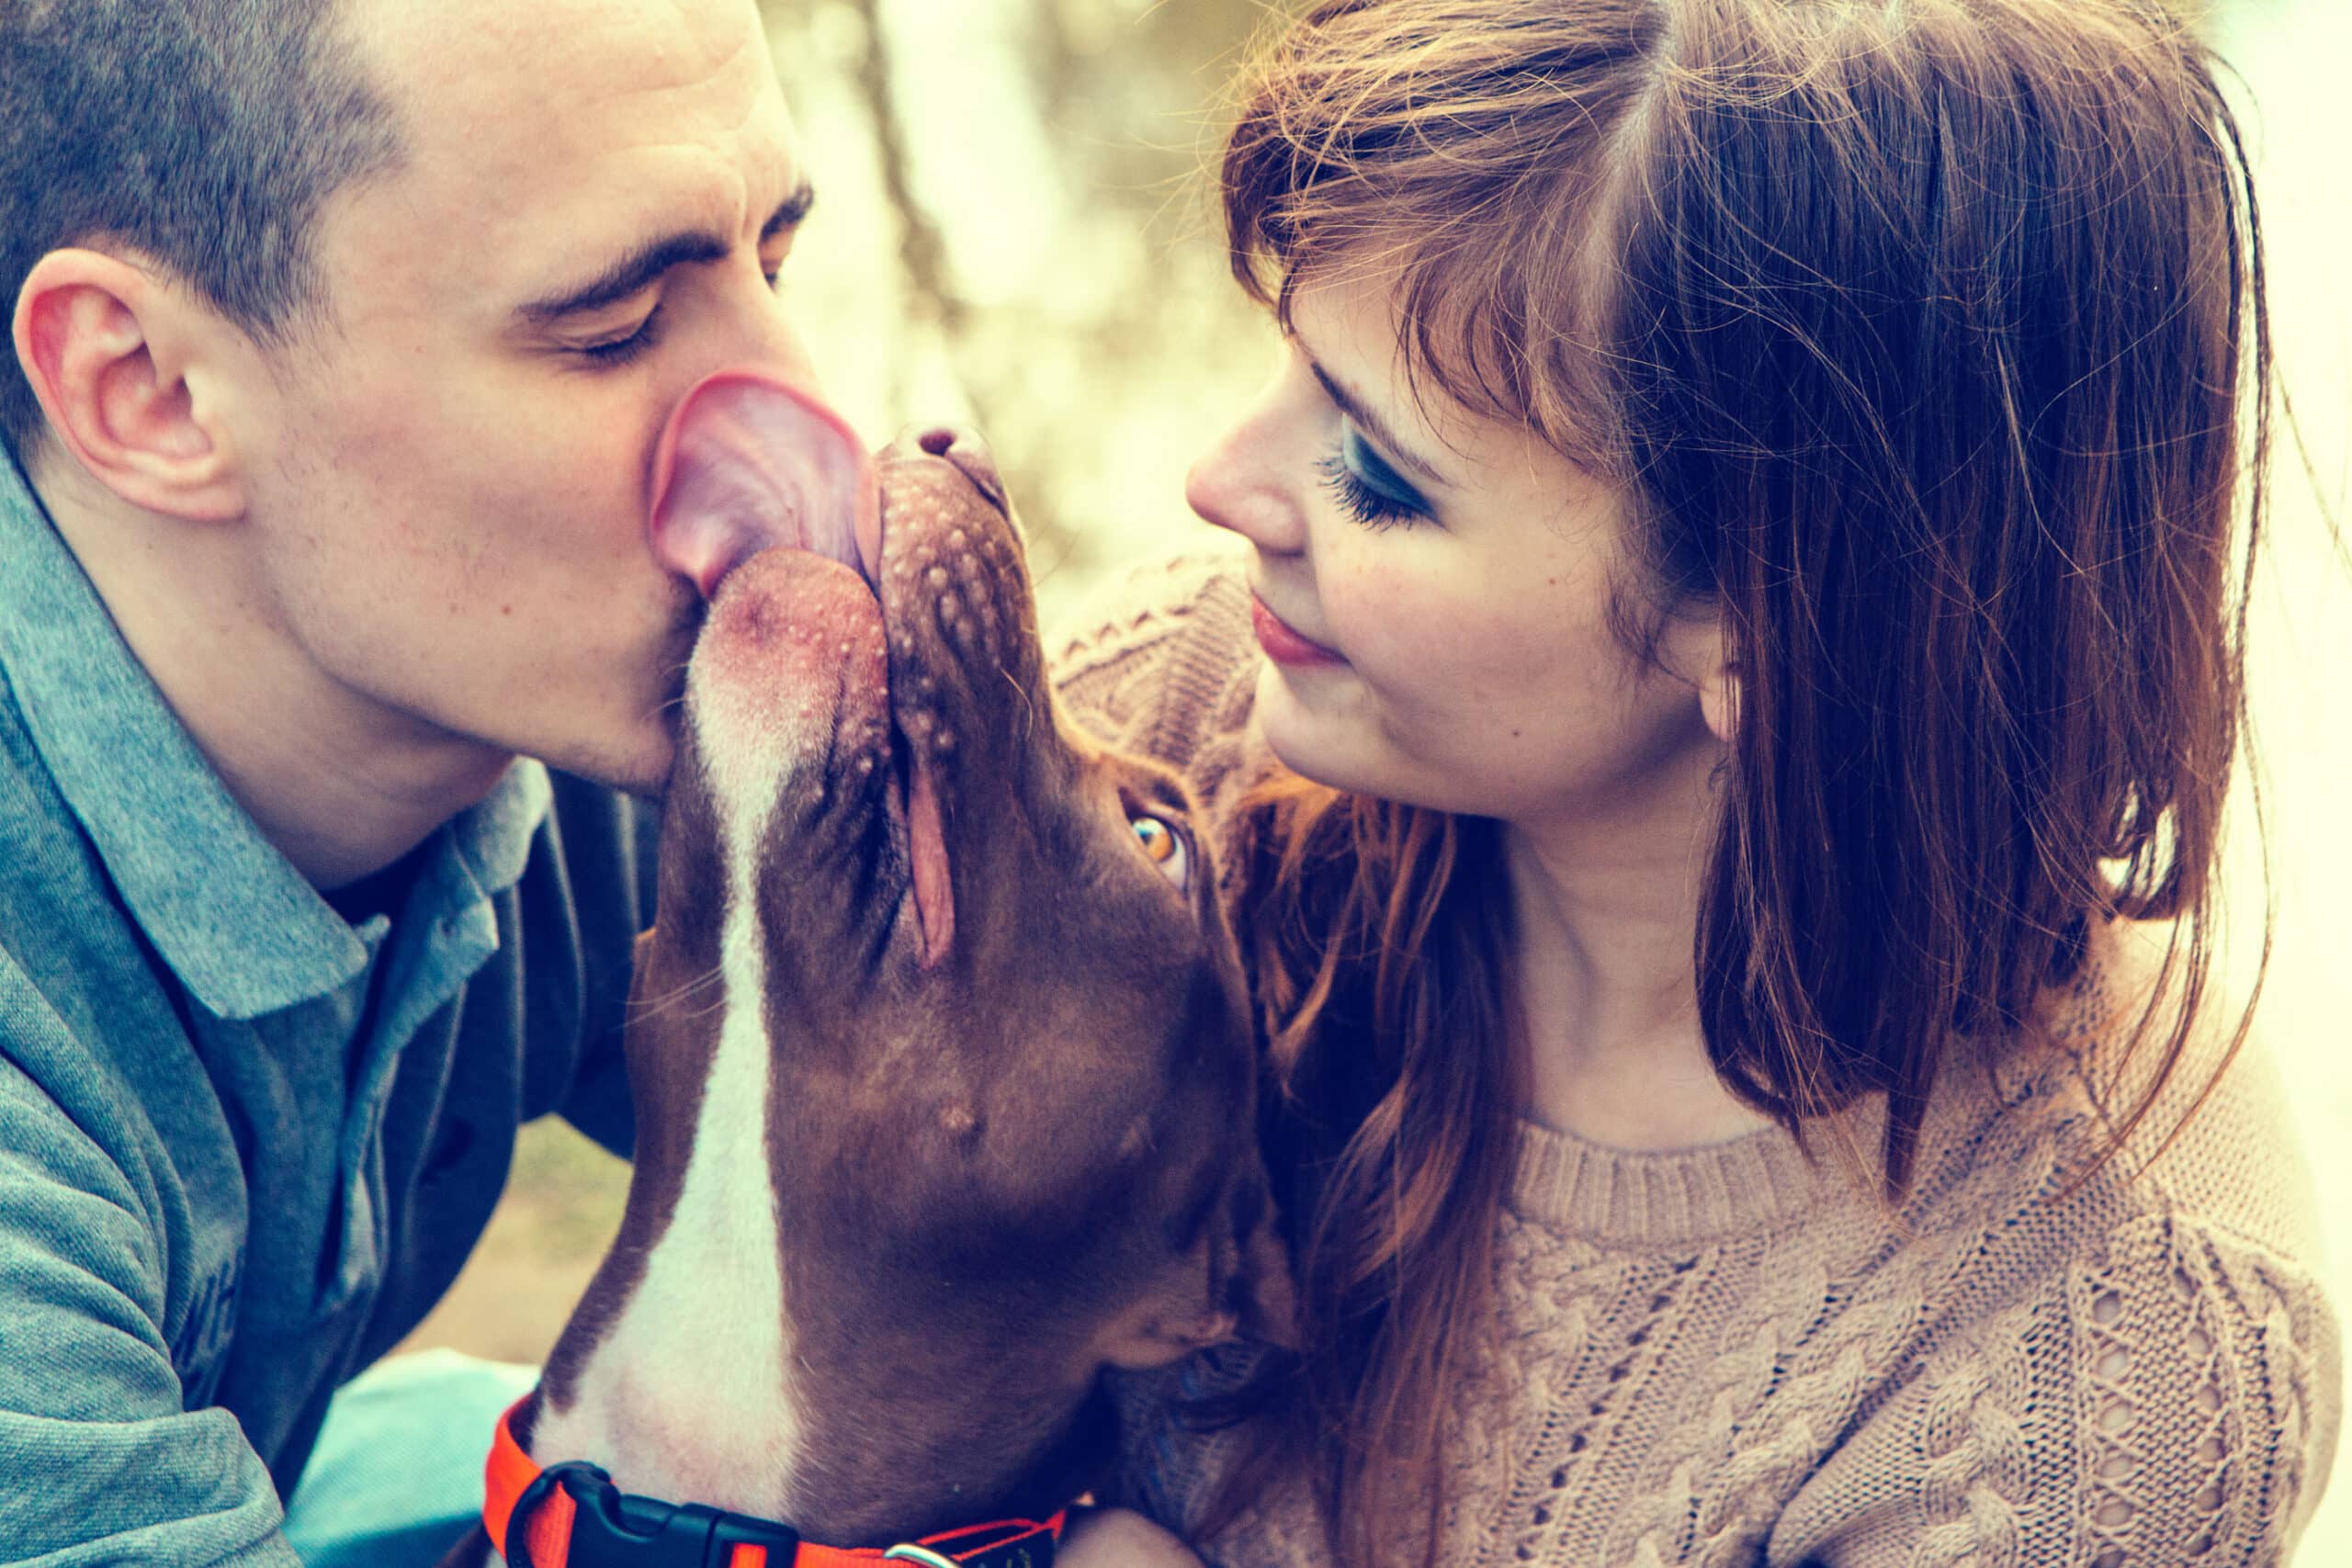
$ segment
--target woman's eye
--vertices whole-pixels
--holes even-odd
[[[1145,853],[1178,888],[1187,888],[1189,882],[1189,857],[1182,838],[1163,820],[1147,816],[1131,818],[1131,826]]]
[[[1428,502],[1349,425],[1343,426],[1340,446],[1319,463],[1324,483],[1341,507],[1355,522],[1376,530],[1427,520],[1431,516]]]

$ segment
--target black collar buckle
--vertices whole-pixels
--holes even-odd
[[[507,1525],[505,1559],[510,1568],[536,1568],[527,1547],[529,1519],[559,1487],[574,1504],[575,1513],[566,1568],[727,1568],[737,1545],[765,1548],[771,1568],[791,1568],[801,1537],[788,1527],[699,1505],[674,1505],[619,1492],[601,1467],[576,1461],[551,1466],[534,1480],[517,1500]]]

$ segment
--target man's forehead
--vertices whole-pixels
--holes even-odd
[[[747,93],[774,85],[774,70],[752,0],[351,0],[353,30],[366,66],[421,137],[477,140],[486,130],[528,142],[536,130],[560,139],[615,120],[641,121],[695,109],[723,87]]]
[[[439,242],[417,260],[468,254],[524,287],[575,246],[619,243],[650,223],[724,224],[731,217],[758,220],[799,181],[791,158],[789,123],[755,6],[742,0],[355,0],[353,17],[363,61],[403,122],[410,164],[376,218],[435,229]],[[399,263],[379,253],[374,265]]]

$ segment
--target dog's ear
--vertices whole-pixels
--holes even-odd
[[[1295,1298],[1289,1257],[1261,1191],[1223,1205],[1223,1215],[1169,1274],[1163,1285],[1114,1322],[1102,1345],[1102,1359],[1125,1370],[1140,1371],[1162,1366],[1210,1346],[1238,1338],[1289,1348],[1297,1348]]]
[[[1254,1226],[1240,1245],[1239,1271],[1228,1292],[1240,1302],[1238,1327],[1241,1338],[1292,1350],[1301,1348],[1293,1260],[1270,1213],[1264,1222]]]
[[[649,927],[638,934],[632,945],[630,982],[628,991],[629,1017],[635,1017],[646,991],[650,966],[657,928]]]

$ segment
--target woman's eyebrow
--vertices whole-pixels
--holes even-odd
[[[1405,466],[1431,483],[1442,487],[1448,483],[1438,471],[1407,446],[1377,414],[1345,388],[1309,355],[1305,355],[1306,364],[1335,406],[1349,419],[1374,438],[1376,444]]]

